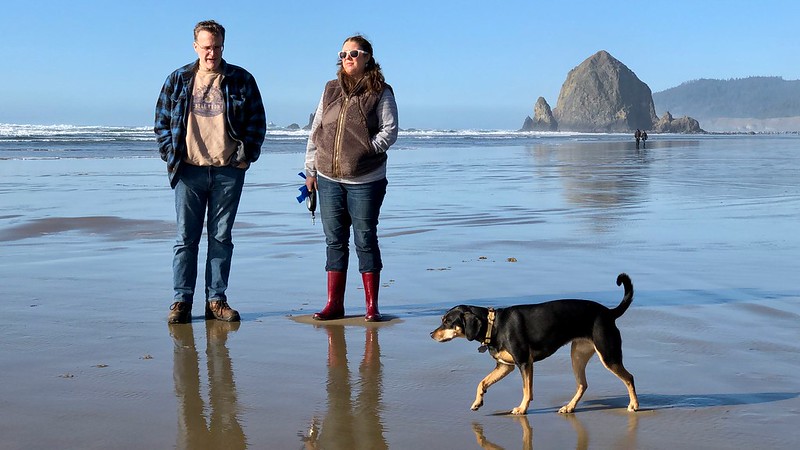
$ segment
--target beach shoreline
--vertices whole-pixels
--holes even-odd
[[[775,137],[773,159],[744,139],[648,142],[648,152],[635,153],[621,142],[515,146],[411,148],[391,153],[388,194],[381,217],[380,238],[386,264],[381,287],[381,311],[394,319],[377,327],[361,323],[365,303],[357,272],[348,273],[346,324],[324,324],[306,320],[324,304],[324,240],[321,227],[296,200],[302,153],[263,154],[248,174],[234,236],[236,246],[229,295],[243,322],[234,325],[204,320],[197,300],[190,325],[167,326],[175,220],[173,200],[160,159],[2,160],[0,236],[7,313],[0,321],[0,355],[7,381],[0,390],[2,448],[216,448],[409,448],[443,444],[448,447],[561,448],[711,448],[788,447],[800,437],[795,424],[800,408],[800,344],[797,340],[800,292],[796,284],[800,195],[793,174],[799,159],[792,138]],[[628,414],[626,389],[594,358],[588,367],[589,389],[573,415],[555,413],[575,392],[567,348],[537,364],[534,373],[534,400],[524,418],[502,414],[520,402],[521,382],[517,371],[490,389],[482,410],[469,411],[477,382],[495,366],[489,355],[477,353],[477,343],[458,340],[443,345],[429,338],[445,310],[460,303],[499,307],[566,297],[590,298],[613,308],[623,294],[613,281],[623,271],[631,275],[637,293],[632,306],[619,320],[626,366],[635,376],[642,411]]]

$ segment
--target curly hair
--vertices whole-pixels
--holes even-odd
[[[354,35],[344,40],[343,44],[349,42],[353,42],[357,44],[359,49],[369,54],[370,58],[366,63],[364,77],[365,89],[369,92],[379,95],[383,92],[386,84],[385,79],[380,66],[375,59],[372,45],[363,35]],[[353,80],[344,72],[341,59],[337,64],[338,66],[337,77],[348,92],[357,84],[359,80]]]

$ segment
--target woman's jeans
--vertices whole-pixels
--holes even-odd
[[[346,272],[348,267],[350,226],[353,228],[354,241],[359,262],[359,271],[363,273],[380,271],[383,267],[378,243],[377,230],[379,212],[384,199],[388,182],[385,178],[374,182],[362,184],[349,184],[334,182],[321,176],[317,178],[320,210],[327,247],[326,271]]]
[[[198,249],[203,230],[204,217],[207,221],[207,234],[208,246],[205,269],[206,301],[217,301],[226,300],[225,293],[228,283],[234,246],[232,242],[232,231],[241,196],[245,175],[245,170],[232,167],[201,167],[184,164],[179,175],[179,180],[175,188],[175,196],[178,236],[174,248],[173,273],[175,301],[192,303],[196,284],[197,272]]]

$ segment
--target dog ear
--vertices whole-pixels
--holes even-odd
[[[464,331],[465,337],[470,341],[478,340],[481,327],[481,322],[478,316],[471,312],[464,312]]]

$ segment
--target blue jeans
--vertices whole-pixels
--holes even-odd
[[[232,167],[201,167],[183,164],[175,190],[178,237],[174,247],[173,278],[175,301],[192,303],[194,294],[197,274],[198,249],[203,230],[204,217],[207,222],[207,234],[208,246],[205,269],[206,301],[215,301],[226,300],[225,293],[228,283],[233,251],[232,231],[241,196],[245,175],[245,170]]]
[[[322,177],[317,177],[320,212],[326,240],[326,271],[346,272],[348,267],[350,227],[353,227],[354,241],[359,262],[359,271],[363,273],[380,271],[383,267],[378,243],[377,230],[379,212],[384,199],[388,182],[384,179],[364,184],[347,184],[335,182]]]

